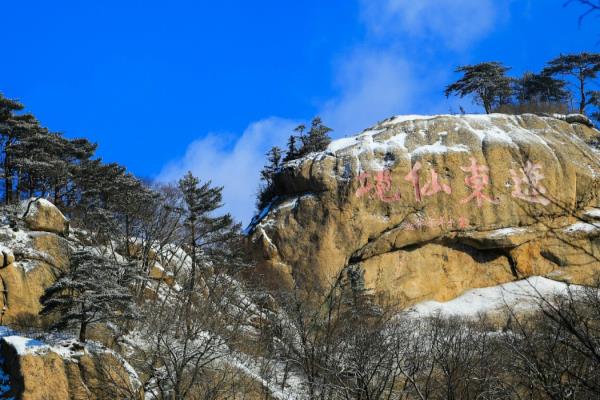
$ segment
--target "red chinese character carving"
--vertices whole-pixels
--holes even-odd
[[[433,169],[431,169],[431,178],[421,189],[419,181],[419,175],[418,171],[423,167],[419,160],[414,165],[411,170],[404,178],[404,179],[412,184],[417,202],[421,202],[423,196],[429,197],[443,190],[446,194],[451,194],[451,190],[450,186],[444,183],[440,183],[438,173]]]
[[[443,228],[450,229],[452,228],[454,223],[451,217],[450,217],[446,215],[442,215],[444,216],[440,216],[438,220],[439,222],[439,227],[443,229]]]
[[[524,169],[520,167],[519,171],[521,176],[514,170],[510,168],[510,174],[515,185],[512,193],[512,197],[519,198],[531,203],[538,203],[547,206],[550,202],[544,195],[547,190],[540,182],[545,178],[542,172],[542,168],[541,164],[535,164],[528,160]]]
[[[359,182],[359,187],[356,191],[355,193],[356,197],[361,197],[365,195],[365,194],[369,194],[372,189],[373,189],[373,185],[369,182],[369,174],[365,172],[360,174],[359,174],[357,178],[356,178]]]
[[[359,182],[359,187],[354,194],[358,197],[361,197],[368,194],[370,199],[371,198],[375,197],[387,203],[397,201],[401,199],[400,191],[390,195],[389,193],[392,189],[391,176],[389,170],[384,170],[374,174],[375,185],[370,181],[371,177],[368,173],[362,173],[356,178]]]
[[[408,181],[412,184],[417,202],[421,202],[421,192],[420,188],[418,171],[420,170],[422,166],[418,160],[414,165],[411,170],[404,178],[404,180]]]
[[[469,196],[460,202],[464,204],[469,202],[474,199],[476,200],[478,208],[482,206],[484,200],[492,203],[496,203],[495,201],[483,193],[483,191],[489,184],[489,177],[488,173],[489,169],[486,165],[478,165],[477,160],[472,157],[471,160],[471,165],[467,167],[461,167],[462,170],[471,174],[471,176],[465,177],[464,181],[468,187],[470,187],[473,191]]]
[[[459,217],[457,221],[457,224],[460,229],[467,229],[470,225],[470,223],[468,219],[464,217]]]
[[[431,169],[431,179],[425,184],[421,190],[421,194],[425,196],[431,196],[441,191],[443,191],[448,194],[451,194],[451,187],[444,183],[440,184],[439,180],[439,176],[435,170]]]
[[[375,185],[377,197],[381,200],[385,202],[392,202],[400,200],[401,196],[399,191],[391,195],[387,195],[386,193],[390,192],[392,188],[391,177],[389,170],[385,170],[376,173],[375,178],[376,183]]]

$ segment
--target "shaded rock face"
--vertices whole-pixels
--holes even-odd
[[[600,217],[598,197],[600,157],[586,142],[597,139],[600,132],[586,125],[557,118],[530,115],[514,116],[495,114],[482,115],[394,118],[386,120],[356,136],[333,142],[326,151],[286,164],[276,178],[282,193],[270,207],[264,218],[249,227],[249,244],[259,261],[258,274],[262,282],[275,286],[297,284],[307,287],[316,284],[327,285],[343,271],[352,271],[355,280],[407,305],[423,300],[450,300],[470,288],[495,285],[536,274],[580,283],[592,281],[600,267],[600,225],[593,222]]]
[[[31,199],[24,202],[23,218],[29,229],[36,231],[43,231],[55,233],[63,236],[68,234],[69,226],[69,222],[57,207],[49,201],[39,198],[41,199]]]

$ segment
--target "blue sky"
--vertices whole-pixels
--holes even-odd
[[[254,196],[265,151],[272,145],[283,145],[293,126],[318,114],[333,128],[335,138],[355,133],[390,115],[445,113],[458,110],[459,104],[473,112],[482,111],[465,99],[444,99],[442,88],[456,77],[452,71],[456,65],[499,59],[513,68],[513,74],[542,68],[544,62],[562,52],[600,51],[598,21],[591,17],[578,29],[577,18],[583,9],[576,6],[562,7],[563,0],[362,0],[246,1],[242,0],[200,1],[33,1],[3,2],[2,7],[2,27],[11,40],[6,41],[0,66],[0,93],[19,99],[50,129],[63,132],[70,137],[84,136],[99,143],[99,154],[107,161],[119,161],[137,175],[167,181],[175,180],[189,169],[202,178],[224,186],[226,209],[247,223],[254,209]]]

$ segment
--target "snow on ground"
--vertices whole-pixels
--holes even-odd
[[[379,151],[384,153],[391,147],[400,147],[405,149],[408,157],[427,153],[470,152],[469,146],[459,143],[448,145],[443,143],[449,132],[439,132],[440,139],[434,143],[406,149],[405,146],[406,133],[402,124],[400,131],[390,138],[380,140],[377,135],[396,125],[409,122],[418,122],[422,123],[411,127],[426,127],[430,120],[440,117],[451,118],[456,121],[456,130],[463,130],[478,138],[482,142],[502,142],[514,147],[519,143],[537,143],[550,149],[546,141],[534,131],[521,128],[518,117],[499,114],[482,115],[474,114],[457,116],[447,115],[428,116],[416,115],[396,116],[380,123],[371,129],[366,130],[355,136],[347,137],[333,141],[328,147],[326,152],[335,153],[346,150],[350,150],[350,155],[357,157],[362,153]],[[424,135],[424,130],[417,130],[418,134]]]
[[[496,239],[510,236],[525,233],[529,230],[528,229],[524,227],[507,227],[509,228],[504,228],[498,229],[491,231],[489,231],[487,237],[491,239]]]
[[[600,209],[596,208],[592,209],[591,209],[585,212],[584,215],[593,219],[600,219]]]
[[[460,144],[452,146],[447,146],[442,144],[440,139],[432,145],[427,145],[421,146],[412,151],[411,154],[414,155],[429,154],[436,153],[438,154],[454,152],[469,152],[470,150],[466,145]]]
[[[492,287],[472,289],[452,300],[446,302],[428,301],[417,304],[410,309],[411,315],[418,317],[432,316],[438,313],[443,316],[475,317],[481,314],[504,310],[507,306],[517,311],[524,311],[534,309],[542,298],[549,299],[558,294],[566,294],[568,289],[574,291],[581,290],[581,286],[567,284],[538,276],[534,276],[523,280],[507,283]]]
[[[562,230],[566,233],[574,233],[578,232],[589,233],[600,230],[600,224],[596,223],[577,222],[567,227]]]
[[[329,152],[333,152],[334,153],[340,150],[356,144],[358,140],[357,137],[349,137],[347,138],[343,138],[332,141],[327,148],[328,153]]]
[[[388,126],[397,124],[409,121],[424,120],[432,119],[438,117],[447,116],[451,115],[398,115],[387,119],[380,123],[379,126]]]

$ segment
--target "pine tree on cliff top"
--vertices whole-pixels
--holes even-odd
[[[298,157],[299,152],[297,146],[297,137],[294,135],[290,135],[288,139],[287,146],[286,154],[284,158],[283,157],[283,162],[285,162],[293,160],[298,158],[299,156]]]
[[[464,75],[457,81],[446,87],[445,92],[446,97],[455,94],[462,98],[469,95],[473,95],[476,103],[482,105],[488,114],[492,112],[495,107],[508,101],[511,95],[511,79],[506,74],[509,68],[498,62],[486,62],[474,65],[459,66],[455,71]]]
[[[2,177],[4,180],[4,200],[7,204],[12,201],[13,183],[13,168],[10,155],[10,148],[17,140],[15,132],[15,125],[23,125],[25,120],[32,121],[34,117],[30,116],[27,118],[15,115],[15,112],[20,111],[25,107],[16,100],[9,99],[0,94],[0,147],[2,151],[0,155],[0,161],[2,165]]]
[[[267,163],[260,172],[260,182],[258,192],[257,208],[259,212],[271,201],[276,194],[274,177],[282,164],[282,150],[276,146],[271,148],[267,154]]]
[[[569,98],[570,94],[565,88],[566,82],[556,79],[551,76],[542,74],[537,74],[530,72],[525,72],[521,78],[515,80],[514,94],[518,103],[565,103]]]
[[[328,136],[332,129],[324,125],[320,117],[317,116],[312,120],[309,132],[305,135],[302,133],[304,129],[302,129],[300,139],[302,143],[302,146],[299,152],[300,157],[313,152],[324,151],[331,142],[331,138]],[[301,125],[297,129],[305,127]]]
[[[562,55],[548,62],[546,67],[541,73],[552,76],[559,75],[574,78],[579,98],[579,105],[578,112],[584,115],[589,101],[587,94],[588,84],[597,77],[600,72],[600,53],[587,53],[583,53]]]

